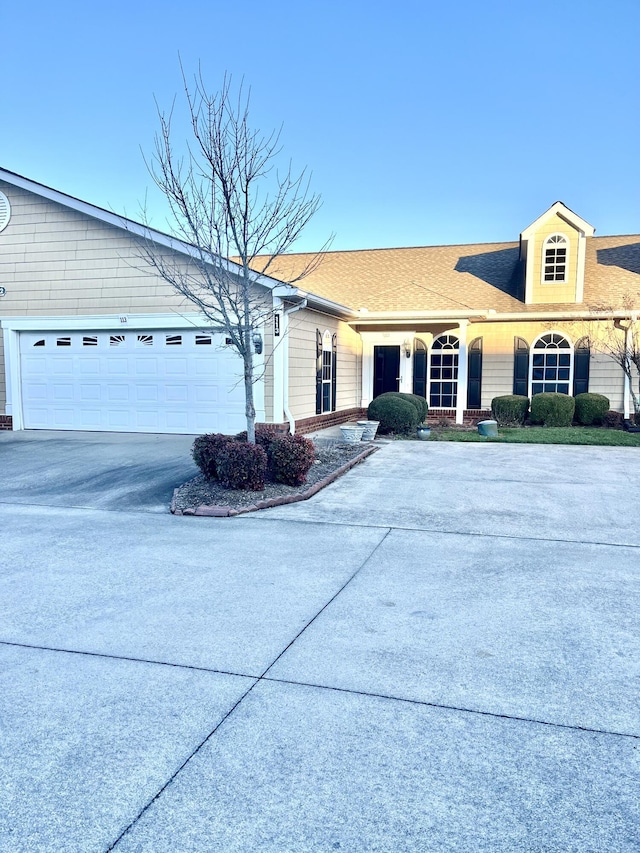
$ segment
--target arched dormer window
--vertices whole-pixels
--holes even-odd
[[[551,283],[558,282],[562,283],[567,281],[568,246],[568,241],[565,235],[557,233],[551,235],[544,241],[543,248],[543,272],[542,281],[545,283]]]
[[[556,332],[551,332],[542,335],[533,343],[532,350],[530,384],[530,396],[544,392],[555,392],[570,395],[573,378],[573,348],[569,340],[561,334]]]

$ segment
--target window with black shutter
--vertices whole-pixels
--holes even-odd
[[[316,414],[322,414],[322,390],[323,384],[322,380],[323,372],[323,368],[322,333],[318,328],[316,331]]]
[[[468,351],[468,376],[467,409],[481,409],[481,403],[482,363],[482,338],[476,338],[470,343]]]
[[[416,339],[414,343],[413,362],[413,393],[421,397],[426,398],[427,384],[427,348],[425,343],[421,339]]]
[[[526,340],[520,337],[514,337],[514,362],[513,395],[528,396],[529,362],[529,346]]]
[[[588,392],[589,384],[590,358],[590,352],[589,339],[585,337],[576,342],[574,353],[574,372],[573,393],[575,397],[578,394]]]

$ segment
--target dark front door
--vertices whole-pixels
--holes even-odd
[[[374,398],[383,393],[399,390],[400,356],[400,346],[385,345],[385,346],[374,346]]]

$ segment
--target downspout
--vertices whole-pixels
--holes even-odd
[[[295,420],[289,408],[289,342],[288,338],[289,326],[289,316],[307,306],[307,300],[305,297],[300,303],[289,308],[283,309],[283,337],[285,340],[285,346],[283,356],[283,408],[285,416],[289,423],[290,434],[295,435]]]

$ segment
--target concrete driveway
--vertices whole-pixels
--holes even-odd
[[[0,437],[2,560],[0,571],[0,850],[153,853],[359,851],[637,851],[640,847],[640,535],[637,530],[640,451],[631,449],[393,443],[308,502],[232,519],[177,518],[158,512],[175,476],[190,476],[189,438],[173,437],[92,436],[91,488],[82,486],[82,469],[65,475],[86,439],[24,433]],[[100,473],[100,458],[112,473],[120,458],[151,463],[159,486],[135,511],[141,476],[127,486]],[[37,491],[38,471],[50,469],[72,489]]]

